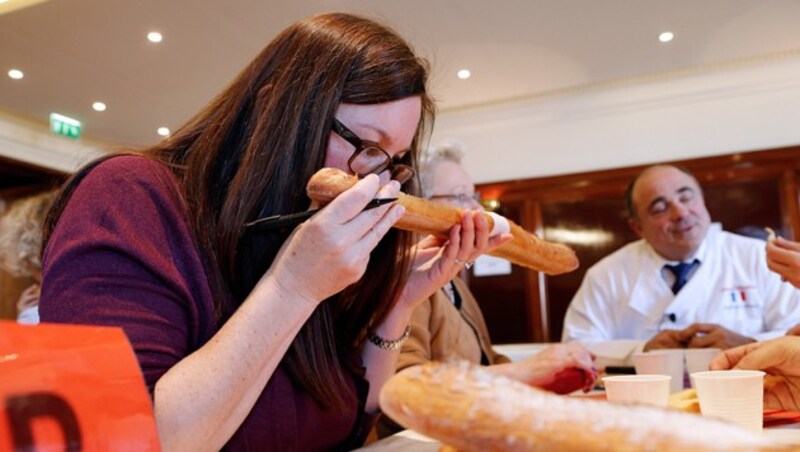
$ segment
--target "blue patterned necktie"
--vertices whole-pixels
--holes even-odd
[[[665,268],[669,270],[674,274],[676,279],[671,288],[673,294],[677,294],[686,283],[689,275],[694,267],[700,263],[696,258],[693,262],[681,262],[675,265],[665,265]]]

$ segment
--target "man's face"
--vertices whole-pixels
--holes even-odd
[[[644,239],[663,257],[669,260],[684,260],[692,256],[701,244],[710,223],[710,217],[705,205],[702,193],[694,178],[675,168],[667,166],[648,168],[637,180],[632,193],[632,199],[637,218],[628,220],[631,228]]]
[[[440,202],[461,209],[483,209],[477,199],[474,183],[464,168],[458,163],[450,161],[441,161],[436,166],[433,180],[432,191],[430,199],[436,202]]]

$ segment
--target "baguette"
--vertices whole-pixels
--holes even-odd
[[[566,246],[545,241],[526,231],[514,222],[507,220],[514,239],[487,253],[507,260],[515,264],[552,275],[569,272],[578,267],[578,260],[573,250]],[[437,203],[413,196],[400,193],[397,202],[405,207],[405,214],[394,226],[400,229],[442,237],[446,237],[452,226],[460,222],[463,210]],[[313,200],[322,205],[327,204],[356,183],[357,177],[333,168],[323,168],[312,177],[307,185],[307,194]],[[491,231],[496,221],[490,214],[484,214]]]
[[[676,451],[681,450],[704,451],[779,451],[795,449],[733,425],[672,410],[647,406],[621,405],[579,397],[560,396],[525,385],[466,362],[430,363],[405,369],[389,379],[380,392],[380,405],[383,412],[402,425],[463,451]]]

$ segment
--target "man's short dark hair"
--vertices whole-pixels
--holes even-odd
[[[681,165],[671,164],[658,164],[646,168],[639,172],[629,183],[625,191],[624,204],[628,218],[633,219],[638,219],[634,204],[632,198],[632,193],[636,183],[640,177],[645,171],[658,167],[672,167],[690,176],[696,183],[700,189],[702,195],[702,189],[697,179],[689,169]]]

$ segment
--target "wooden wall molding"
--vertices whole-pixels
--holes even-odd
[[[631,180],[650,164],[627,167],[477,185],[483,199],[500,202],[500,212],[507,215],[526,229],[548,239],[548,231],[599,232],[608,239],[604,245],[575,247],[582,265],[575,273],[553,277],[528,270],[513,271],[511,275],[489,278],[471,278],[470,284],[486,315],[491,334],[509,342],[546,342],[559,340],[563,312],[577,289],[586,270],[602,257],[636,237],[628,228],[623,207],[624,192]],[[751,230],[769,226],[780,230],[788,238],[800,238],[800,145],[774,149],[664,162],[683,166],[692,171],[706,192],[706,201],[714,221],[724,220],[722,225]],[[586,206],[587,211],[606,218],[583,218],[580,206]],[[496,300],[496,294],[517,298],[514,302]],[[524,325],[519,318],[519,313],[525,313]]]

